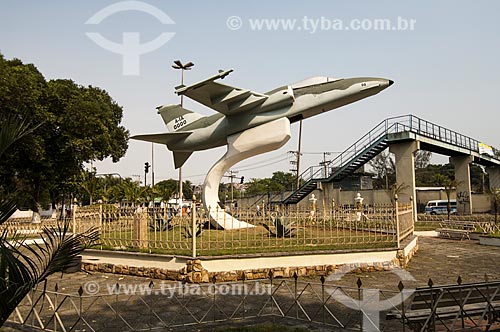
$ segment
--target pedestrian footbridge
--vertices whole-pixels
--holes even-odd
[[[458,183],[457,193],[463,191],[467,194],[462,197],[469,197],[469,201],[464,203],[463,213],[470,213],[471,209],[470,194],[470,181],[469,164],[474,163],[485,166],[490,176],[490,188],[500,188],[500,158],[498,152],[477,140],[467,136],[412,115],[406,115],[385,119],[335,158],[324,165],[310,167],[300,175],[301,187],[283,200],[283,204],[296,204],[320,186],[320,183],[338,182],[353,173],[388,147],[395,154],[396,164],[396,181],[400,184],[405,184],[408,188],[405,200],[415,196],[414,153],[418,150],[424,150],[450,156],[450,161],[455,167],[455,177]]]

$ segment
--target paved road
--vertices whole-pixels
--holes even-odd
[[[419,250],[410,263],[407,270],[416,281],[403,281],[407,287],[416,286],[425,286],[431,277],[434,285],[455,283],[459,275],[464,283],[485,281],[485,274],[489,280],[500,280],[500,247],[480,246],[477,241],[459,241],[428,237],[420,237],[419,242]],[[59,292],[70,294],[76,294],[81,285],[87,292],[97,292],[104,295],[118,283],[122,285],[138,285],[147,286],[151,280],[147,278],[98,273],[89,274],[81,272],[62,276],[57,274],[50,277],[47,284],[47,290],[54,290],[56,283]],[[345,275],[334,284],[352,287],[356,287],[356,281],[360,278],[364,288],[386,289],[396,291],[400,278],[396,273],[388,271],[363,273],[350,273]],[[144,304],[139,303],[136,299],[131,300],[121,296],[120,301],[129,301],[122,304],[121,309],[125,316],[131,317],[144,315]],[[175,308],[181,305],[178,300],[172,301],[160,296],[148,298],[148,304],[155,308],[160,307],[170,307]],[[111,319],[105,324],[100,326],[108,331],[120,331],[125,328],[115,319]],[[193,312],[206,310],[209,300],[205,297],[204,303],[193,301],[187,305]],[[101,313],[92,316],[92,321],[105,320],[106,314],[101,310],[107,310],[106,303],[94,303],[90,305],[100,307]],[[175,282],[154,280],[155,288],[180,286]],[[218,297],[221,305],[239,301],[239,297]],[[264,297],[250,297],[247,304],[249,312],[252,305],[251,301],[260,302],[253,305],[257,309]],[[305,286],[309,282],[318,282],[318,280],[304,279],[300,285]],[[293,326],[297,322],[288,320],[285,324]],[[314,295],[314,291],[306,290],[308,296]],[[357,315],[346,310],[346,315]],[[152,321],[150,316],[147,321]]]

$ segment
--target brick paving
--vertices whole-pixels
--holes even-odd
[[[500,280],[500,247],[481,246],[477,241],[466,240],[460,241],[428,237],[419,237],[419,250],[410,262],[407,271],[414,277],[415,281],[403,281],[407,287],[425,286],[431,277],[434,285],[445,284],[454,284],[460,275],[464,283],[485,281],[485,274],[489,280]],[[152,281],[148,278],[121,275],[98,273],[90,274],[80,272],[64,275],[57,274],[50,277],[47,283],[47,290],[54,290],[55,285],[58,284],[58,291],[67,294],[76,294],[80,286],[87,285],[86,291],[93,291],[99,289],[100,294],[105,294],[117,283],[125,285],[147,285]],[[396,291],[400,278],[396,273],[389,271],[379,271],[381,272],[351,273],[345,275],[334,283],[343,286],[356,287],[356,281],[360,278],[363,288],[371,288],[392,290]],[[128,316],[141,315],[136,306],[126,303],[121,307]],[[105,328],[106,331],[120,331],[124,328],[118,325],[114,327],[112,319]],[[155,285],[178,285],[177,282],[154,280]],[[302,325],[293,320],[277,321],[291,326]],[[303,285],[309,282],[320,282],[316,279],[301,279]],[[308,329],[322,330],[324,328],[307,326]],[[158,305],[168,305],[158,298]],[[223,327],[233,325],[236,323],[224,323]],[[93,285],[93,289],[88,289],[89,282]],[[153,297],[151,305],[156,308]],[[203,327],[198,327],[197,330],[207,330]],[[192,303],[193,308],[195,312],[196,303]],[[246,321],[242,324],[251,323]],[[230,297],[226,300],[231,301]]]
[[[500,280],[500,247],[487,246],[479,245],[479,241],[467,240],[458,241],[433,237],[418,237],[419,249],[410,262],[406,270],[415,278],[417,282],[403,282],[409,286],[426,286],[430,277],[435,285],[446,284],[455,284],[459,275],[463,283],[476,282],[483,282],[486,274],[489,280]],[[355,285],[357,278],[361,278],[364,287],[382,289],[391,289],[396,290],[400,279],[394,273],[387,271],[382,272],[356,273],[349,274],[343,277],[340,283],[351,286]]]

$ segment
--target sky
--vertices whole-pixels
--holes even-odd
[[[277,1],[258,2],[240,1],[70,1],[0,0],[0,51],[7,59],[18,58],[27,63],[34,63],[47,79],[69,78],[82,85],[98,86],[106,90],[124,110],[122,123],[132,135],[165,132],[165,127],[155,108],[160,105],[179,103],[179,97],[174,94],[174,87],[180,84],[180,72],[171,68],[174,59],[195,64],[192,70],[185,73],[185,84],[191,84],[212,76],[220,69],[235,69],[222,83],[262,93],[313,76],[326,76],[340,78],[363,76],[388,78],[396,83],[378,95],[303,121],[302,156],[301,171],[323,160],[323,152],[338,152],[344,150],[385,118],[411,114],[500,148],[499,121],[500,92],[498,94],[500,67],[499,19],[500,1],[478,1]],[[293,124],[291,140],[279,150],[245,160],[233,168],[247,179],[271,176],[274,171],[287,171],[291,168],[289,151],[298,150],[298,124]],[[99,173],[118,173],[124,177],[143,177],[144,162],[152,162],[152,147],[150,143],[130,140],[127,154],[117,164],[109,160],[91,163]],[[225,147],[193,153],[183,168],[183,177],[196,184],[202,182],[208,170],[225,152]],[[153,145],[155,181],[177,177],[171,153],[162,145]],[[186,98],[184,107],[204,115],[212,115],[214,111]],[[133,59],[133,36],[138,44],[147,44],[135,60],[124,65],[124,59]],[[376,28],[378,19],[390,22],[390,29]],[[90,36],[97,35],[106,43],[98,45]],[[446,157],[434,157],[434,162],[447,162]],[[126,45],[112,51],[111,43]],[[159,42],[146,50],[149,42]]]

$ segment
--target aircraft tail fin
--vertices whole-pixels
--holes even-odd
[[[132,136],[131,138],[136,140],[140,140],[150,142],[167,145],[167,148],[171,144],[190,135],[192,132],[181,132],[177,133],[170,133],[152,134],[140,135]],[[174,163],[176,169],[182,166],[191,155],[194,151],[173,151]]]
[[[183,165],[191,155],[194,152],[190,151],[186,152],[179,151],[175,151],[173,152],[174,162],[175,168],[177,169],[183,166]]]
[[[196,113],[191,111],[184,108],[179,105],[166,105],[158,108],[158,112],[161,116],[169,132],[175,132],[179,131],[184,127],[194,122],[203,117],[202,115]]]

